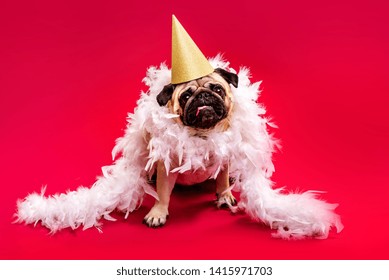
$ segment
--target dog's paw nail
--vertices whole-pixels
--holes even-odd
[[[220,205],[219,206],[220,209],[224,209],[228,208],[228,207],[227,203],[223,203]]]
[[[150,227],[154,228],[158,228],[163,226],[165,224],[168,217],[167,211],[168,210],[164,208],[166,207],[162,207],[158,205],[155,205],[146,216],[145,219],[146,224]]]

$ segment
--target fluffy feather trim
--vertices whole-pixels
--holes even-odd
[[[313,191],[300,194],[284,194],[278,189],[273,189],[270,179],[274,169],[271,157],[277,143],[268,132],[268,126],[273,126],[264,116],[265,110],[258,102],[260,82],[251,83],[248,69],[243,67],[239,71],[239,88],[231,88],[234,96],[234,108],[229,130],[222,132],[211,132],[206,139],[192,136],[187,128],[175,122],[176,115],[169,113],[167,107],[160,107],[156,101],[156,97],[163,87],[170,82],[170,70],[163,64],[158,67],[149,67],[144,83],[149,87],[148,92],[142,92],[133,114],[129,114],[125,135],[118,139],[112,153],[116,161],[110,166],[103,168],[103,174],[91,188],[80,187],[75,191],[44,198],[44,191],[40,194],[35,193],[18,202],[17,218],[19,222],[32,223],[36,224],[40,221],[53,232],[69,226],[74,229],[82,225],[85,229],[93,226],[100,227],[100,218],[112,219],[109,215],[115,208],[128,213],[132,211],[141,203],[145,192],[158,198],[155,192],[146,181],[147,173],[153,172],[156,162],[162,161],[168,172],[185,172],[214,167],[211,178],[215,178],[225,164],[230,163],[230,176],[235,178],[234,190],[241,192],[241,201],[239,205],[254,219],[265,223],[278,231],[273,236],[284,238],[301,238],[309,236],[320,238],[326,238],[332,226],[339,231],[343,229],[339,216],[334,213],[335,204],[329,204],[317,198]],[[236,72],[220,56],[209,60],[213,66]],[[179,158],[179,166],[171,170],[171,158]]]

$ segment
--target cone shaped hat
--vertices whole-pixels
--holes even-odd
[[[177,84],[187,82],[207,75],[213,72],[214,68],[210,65],[208,61],[183,27],[174,15],[172,17],[172,56],[171,60],[172,66],[172,79],[171,84]]]

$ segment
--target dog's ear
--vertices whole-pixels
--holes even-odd
[[[172,97],[172,96],[174,89],[174,85],[170,84],[166,85],[165,85],[161,92],[157,95],[157,101],[160,106],[165,106]]]
[[[238,75],[234,73],[229,72],[221,68],[218,68],[214,70],[217,73],[221,76],[230,84],[232,84],[236,89],[238,86]]]

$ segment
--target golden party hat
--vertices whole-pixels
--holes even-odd
[[[174,15],[172,17],[172,56],[171,60],[172,66],[172,77],[171,84],[177,84],[187,82],[191,80],[194,80],[212,73],[214,69],[209,63],[207,59]]]

